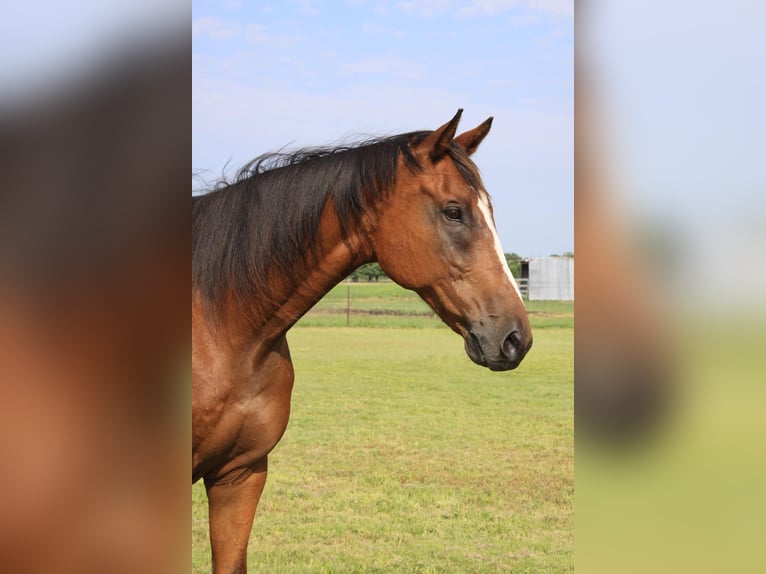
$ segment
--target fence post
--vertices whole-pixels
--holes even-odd
[[[346,325],[349,326],[350,324],[350,288],[351,282],[350,278],[347,278],[347,298],[346,321]]]

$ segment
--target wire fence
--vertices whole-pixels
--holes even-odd
[[[307,326],[397,327],[438,327],[443,325],[440,319],[416,293],[402,288],[391,280],[375,282],[358,282],[346,281],[336,286],[313,308],[300,320],[300,325]],[[573,326],[573,302],[549,301],[525,301],[532,325],[545,326]],[[523,279],[519,286],[524,295],[527,285]]]

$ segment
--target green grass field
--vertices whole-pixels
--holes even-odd
[[[289,573],[392,572],[568,572],[573,570],[573,354],[572,303],[530,305],[535,341],[533,349],[517,371],[496,374],[470,363],[460,338],[434,319],[416,316],[354,316],[350,327],[333,327],[336,313],[321,311],[308,314],[288,335],[296,370],[292,415],[286,434],[270,457],[269,477],[252,532],[249,550],[249,571]],[[193,485],[193,572],[210,572],[206,500],[202,484]],[[419,301],[392,284],[352,286],[359,302],[417,310]],[[339,286],[319,305],[330,307],[342,298],[345,323],[346,285]],[[365,327],[359,319],[365,319],[382,328]]]
[[[440,320],[414,292],[403,289],[394,283],[387,281],[378,283],[342,283],[330,291],[300,322],[300,326],[352,326],[426,328],[443,326]],[[526,304],[533,327],[573,327],[573,303],[560,301],[533,301]],[[372,314],[383,310],[386,314]],[[351,312],[347,314],[347,307]]]

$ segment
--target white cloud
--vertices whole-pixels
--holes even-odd
[[[478,15],[493,15],[504,12],[521,4],[520,0],[472,0],[469,5],[459,9],[457,13],[458,17],[470,17]]]
[[[320,14],[320,10],[315,6],[314,0],[294,0],[298,7],[298,12],[303,14],[316,15]]]
[[[574,0],[472,0],[469,5],[459,9],[457,12],[457,16],[462,18],[480,15],[496,15],[516,9],[521,9],[529,14],[542,13],[557,16],[573,16],[574,10]]]
[[[264,42],[268,41],[271,37],[268,32],[266,27],[260,24],[251,24],[247,26],[247,35],[249,39],[259,42]]]
[[[441,14],[449,11],[452,3],[450,0],[416,0],[412,1],[405,1],[397,2],[395,6],[397,9],[407,14],[412,14],[417,13],[423,16],[431,16]]]
[[[540,12],[528,12],[517,15],[511,17],[510,22],[512,25],[521,27],[536,24],[540,22],[542,18]]]
[[[259,24],[249,24],[246,29],[248,38],[253,41],[260,44],[269,44],[275,47],[283,48],[303,41],[305,38],[298,34],[278,34],[272,33],[270,29],[263,25]]]
[[[388,26],[372,21],[368,21],[363,23],[362,29],[364,33],[374,35],[393,37],[401,37],[406,34],[399,28],[394,26]]]
[[[234,26],[217,18],[207,17],[202,17],[192,21],[192,36],[205,36],[214,39],[226,39],[236,36],[236,30]]]
[[[411,61],[385,58],[369,58],[341,65],[341,71],[347,73],[355,74],[388,75],[409,80],[418,79],[422,76],[420,68]]]
[[[560,16],[573,16],[574,12],[574,0],[527,0],[527,5],[531,8],[538,11]]]

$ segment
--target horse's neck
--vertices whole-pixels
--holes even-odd
[[[261,342],[268,344],[279,339],[310,309],[328,292],[360,265],[375,260],[368,238],[368,233],[360,229],[351,231],[346,238],[341,236],[340,227],[332,209],[327,209],[315,241],[321,246],[316,262],[306,266],[307,272],[298,276],[286,274],[274,280],[271,296],[260,302],[262,310],[260,315],[263,319],[262,326],[258,327],[256,335]]]

